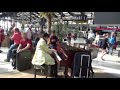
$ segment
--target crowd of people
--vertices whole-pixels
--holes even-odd
[[[106,33],[102,35],[99,34],[99,32],[95,32],[97,33],[93,32],[93,30],[89,30],[87,34],[86,32],[87,35],[84,35],[87,37],[82,37],[86,40],[86,44],[94,44],[98,45],[101,50],[102,50],[102,54],[101,59],[104,60],[104,58],[103,58],[105,54],[109,54],[112,55],[113,54],[113,50],[116,49],[117,45],[116,35],[115,32],[107,33]],[[70,46],[71,44],[71,38],[74,38],[75,36],[76,39],[73,40],[76,40],[77,39],[77,34],[75,33],[73,36],[70,31],[69,33],[68,31],[67,40]]]
[[[88,34],[87,43],[93,44],[91,43],[93,43],[99,46],[102,50],[102,54],[101,59],[104,60],[106,59],[103,59],[103,57],[105,54],[109,54],[112,55],[113,54],[113,50],[116,49],[117,45],[116,36],[115,32],[107,33],[103,34],[101,38],[98,32],[97,31],[95,35],[91,29],[90,32]]]
[[[69,32],[68,31],[67,38],[69,45],[71,45],[71,40],[73,37],[74,41],[77,40],[77,33],[73,33]]]

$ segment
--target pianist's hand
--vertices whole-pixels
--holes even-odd
[[[54,52],[58,52],[54,49],[51,49],[53,53]]]

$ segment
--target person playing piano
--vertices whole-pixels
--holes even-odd
[[[53,49],[57,50],[57,43],[59,40],[55,33],[56,33],[53,29],[51,36],[50,37],[49,44],[51,49]],[[55,59],[55,65],[52,65],[51,68],[51,76],[57,77],[58,76],[57,73],[58,72],[57,69],[57,63]]]

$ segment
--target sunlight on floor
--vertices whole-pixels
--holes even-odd
[[[93,67],[103,69],[103,72],[114,74],[120,74],[120,70],[116,69],[110,68],[99,66],[95,66]],[[120,77],[120,76],[119,75],[119,77]]]

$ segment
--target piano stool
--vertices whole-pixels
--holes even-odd
[[[34,78],[36,78],[37,71],[40,70],[42,72],[43,71],[47,79],[48,75],[48,73],[49,65],[44,65],[46,64],[42,65],[34,65]]]

